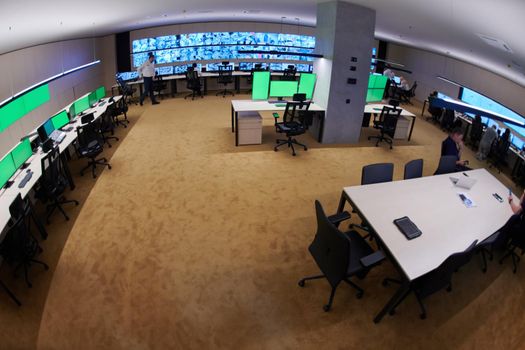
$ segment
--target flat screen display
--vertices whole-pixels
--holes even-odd
[[[63,127],[69,123],[69,119],[68,115],[66,111],[63,111],[59,113],[51,118],[52,123],[55,130],[61,129]]]
[[[268,99],[268,96],[270,80],[271,75],[269,71],[257,71],[259,72],[254,72],[253,76],[252,89],[252,100],[264,100]]]
[[[89,100],[89,96],[85,96],[77,100],[72,104],[71,108],[73,108],[74,113],[72,114],[70,113],[71,117],[81,113],[90,108]]]
[[[489,98],[473,90],[464,87],[460,89],[460,94],[459,98],[463,101],[474,106],[483,108],[488,110],[525,123],[525,119],[524,117],[496,101]],[[525,136],[525,128],[520,127],[512,124],[504,123],[508,127],[518,136],[511,138],[513,146],[520,150],[523,148]],[[491,119],[482,116],[482,121],[490,127],[491,126],[498,123]]]
[[[48,119],[43,125],[44,128],[48,137],[55,129],[53,125],[53,123],[51,119]]]
[[[104,98],[106,93],[105,88],[104,86],[101,86],[95,90],[96,96],[98,101]]]
[[[29,138],[26,138],[18,144],[11,152],[11,157],[12,155],[14,165],[17,169],[20,167],[31,157],[32,153],[31,144]]]
[[[88,96],[88,100],[89,106],[92,106],[98,102],[97,96],[96,95],[96,91],[92,91]]]
[[[0,188],[4,187],[4,186],[13,175],[16,171],[18,169],[16,168],[12,157],[11,154],[7,154],[1,161],[0,159]]]
[[[271,81],[270,84],[270,96],[275,97],[292,97],[296,92],[297,94],[298,86],[298,82],[296,81]]]
[[[301,73],[300,75],[298,92],[301,93],[305,93],[307,99],[312,99],[316,81],[316,74],[312,73]]]
[[[388,80],[388,77],[382,75],[372,74],[369,77],[368,88],[366,98],[366,103],[373,102],[377,102],[382,100],[384,95],[384,91]]]

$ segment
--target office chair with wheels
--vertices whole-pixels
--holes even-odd
[[[123,98],[116,102],[117,103],[112,103],[108,105],[107,109],[108,109],[112,112],[108,112],[111,114],[113,121],[116,126],[120,125],[126,128],[129,123],[130,123],[127,117],[128,106],[126,102],[126,99]],[[124,116],[121,120],[120,116]]]
[[[203,99],[203,95],[201,89],[201,84],[200,79],[198,75],[198,72],[193,69],[193,67],[189,67],[185,74],[186,78],[186,85],[187,89],[191,90],[192,92],[184,97],[184,99],[191,97],[193,101],[197,93]]]
[[[427,297],[445,288],[449,293],[452,289],[452,274],[469,262],[476,246],[477,242],[476,239],[468,248],[462,252],[455,253],[450,256],[439,266],[435,269],[411,281],[409,289],[405,293],[390,310],[390,315],[395,314],[397,308],[412,291],[415,295],[421,310],[420,318],[425,319],[427,315],[423,300]],[[387,286],[389,282],[400,283],[398,280],[387,278],[383,280],[383,285]]]
[[[445,109],[445,110],[442,117],[441,118],[441,126],[442,130],[450,131],[453,127],[455,119],[455,115],[454,110],[449,109]]]
[[[129,102],[133,102],[133,97],[136,91],[136,89],[131,87],[121,78],[119,74],[116,75],[116,80],[119,87],[120,93],[122,96],[123,94],[123,99],[127,100]],[[135,104],[137,104],[137,101],[134,101]]]
[[[295,81],[296,79],[296,75],[297,71],[294,65],[290,65],[284,70],[283,74],[280,79],[282,81]]]
[[[118,137],[114,136],[115,124],[113,117],[112,118],[113,113],[112,108],[108,108],[100,117],[100,127],[99,131],[102,137],[104,143],[108,145],[109,148],[113,147],[108,140],[112,139],[116,141],[120,141]]]
[[[365,166],[362,168],[361,185],[377,184],[378,183],[390,182],[393,180],[394,164],[392,163],[377,163]],[[356,224],[350,224],[349,228],[358,228],[363,230],[366,232],[370,232],[370,226],[364,219],[360,225]],[[372,237],[368,233],[364,238]]]
[[[93,178],[97,178],[96,171],[96,166],[101,165],[111,170],[111,167],[106,158],[95,158],[102,153],[104,142],[98,131],[99,127],[98,119],[88,124],[77,127],[78,140],[77,151],[79,158],[88,158],[88,163],[80,172],[81,176],[83,176],[85,170],[91,167]]]
[[[295,148],[294,145],[301,146],[307,152],[307,146],[297,141],[294,136],[296,136],[304,134],[312,122],[313,117],[308,111],[311,101],[306,101],[302,98],[305,97],[303,93],[294,95],[294,101],[287,102],[283,117],[283,122],[278,122],[279,115],[274,112],[274,123],[277,133],[285,133],[288,139],[277,139],[274,149],[277,153],[279,147],[286,145],[292,149],[292,155],[296,156]],[[301,99],[301,101],[295,100],[296,99]]]
[[[435,172],[434,175],[438,175],[452,173],[456,172],[456,166],[457,158],[454,156],[441,156],[439,162],[438,167]]]
[[[444,110],[443,108],[439,107],[437,107],[435,102],[438,98],[429,95],[428,100],[428,104],[427,111],[430,113],[431,117],[427,117],[426,120],[428,121],[430,120],[436,123],[440,123]]]
[[[41,249],[36,240],[31,234],[28,228],[25,224],[25,217],[20,217],[9,230],[6,235],[0,246],[0,253],[7,263],[11,265],[15,265],[15,274],[20,268],[24,268],[24,275],[27,286],[31,289],[32,285],[28,277],[28,271],[30,266],[34,263],[42,265],[46,271],[49,269],[47,264],[39,260],[35,259],[36,255],[40,253]]]
[[[36,193],[36,197],[41,200],[44,204],[49,202],[46,208],[46,223],[50,223],[50,217],[57,208],[63,215],[67,222],[69,218],[63,208],[62,205],[72,203],[78,206],[79,202],[75,200],[67,200],[63,194],[68,185],[68,181],[60,159],[58,147],[54,147],[41,160],[42,173]]]
[[[509,149],[511,143],[509,139],[505,139],[502,137],[498,140],[497,138],[494,142],[490,152],[488,159],[490,165],[489,168],[495,167],[500,174],[503,167],[508,165],[507,158]]]
[[[469,135],[469,140],[471,145],[475,147],[479,144],[480,141],[483,134],[483,130],[484,126],[481,120],[482,119],[478,120],[476,119],[477,118],[473,119]]]
[[[230,94],[234,97],[234,93],[231,91],[227,90],[227,85],[232,83],[233,81],[233,71],[231,66],[227,65],[218,65],[219,71],[218,84],[220,84],[224,85],[224,90],[217,93],[216,96],[220,95],[222,94],[225,98],[226,94]]]
[[[398,119],[402,110],[395,107],[383,106],[383,109],[382,109],[378,119],[374,118],[373,125],[374,128],[380,131],[380,136],[369,136],[367,140],[377,139],[376,148],[380,142],[384,141],[390,145],[391,150],[393,146],[393,139],[394,137]]]
[[[32,221],[36,226],[41,235],[42,239],[47,239],[48,235],[47,231],[42,223],[38,217],[29,198],[22,199],[20,192],[9,206],[9,210],[11,217],[11,221],[15,223],[18,219],[23,218],[26,220],[26,225],[29,229]]]
[[[418,178],[422,177],[423,171],[423,159],[415,159],[405,164],[404,171],[404,180],[409,179]]]
[[[502,229],[499,234],[504,235],[498,243],[504,242],[509,244],[505,245],[506,251],[498,263],[502,264],[505,259],[510,256],[512,258],[513,268],[513,273],[517,273],[517,264],[520,260],[520,256],[515,252],[519,249],[522,256],[525,252],[525,214],[521,213],[520,215],[513,215]]]
[[[264,71],[263,67],[262,69],[262,64],[258,63],[256,64],[255,64],[253,68],[250,70],[250,74],[247,79],[247,83],[251,86],[253,84],[253,80],[254,72]],[[251,92],[252,90],[253,89],[248,90]]]
[[[415,97],[415,92],[418,85],[416,80],[414,82],[411,88],[407,91],[403,91],[403,92],[400,96],[401,100],[410,104],[412,104],[411,99],[411,98]]]
[[[356,298],[361,298],[365,291],[349,279],[354,276],[363,279],[371,269],[382,261],[385,258],[381,251],[374,251],[362,237],[356,231],[351,231],[344,233],[339,230],[336,226],[341,220],[330,220],[334,217],[327,217],[319,201],[315,200],[315,206],[317,221],[317,231],[313,241],[309,247],[309,251],[322,273],[323,274],[319,275],[302,278],[298,283],[299,287],[304,287],[306,281],[325,278],[327,279],[331,287],[331,293],[327,304],[323,306],[323,311],[328,312],[331,308],[337,287],[343,281],[357,290]],[[347,213],[344,219],[351,216]]]
[[[162,92],[166,90],[167,88],[167,84],[160,75],[156,75],[153,80],[153,90],[155,94],[156,92],[158,97],[159,96],[162,100]]]

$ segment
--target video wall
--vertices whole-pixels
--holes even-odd
[[[521,121],[525,122],[525,118],[512,110],[497,102],[473,90],[464,87],[460,89],[459,98],[463,101],[472,105],[483,108],[496,113]],[[520,150],[524,147],[525,128],[520,127],[512,124],[504,123],[507,126],[517,134],[521,136],[519,137],[512,136],[511,140],[513,145]],[[482,116],[482,121],[490,127],[494,124],[498,124],[493,120]]]
[[[313,57],[300,56],[314,52],[315,46],[315,36],[290,34],[253,32],[207,32],[205,33],[195,33],[164,36],[134,40],[132,44],[132,61],[134,67],[139,67],[147,58],[148,52],[154,52],[157,64],[166,64],[178,62],[210,60],[227,60],[250,59],[305,61],[314,61]],[[272,51],[278,51],[280,54],[250,53],[238,53],[245,50]]]

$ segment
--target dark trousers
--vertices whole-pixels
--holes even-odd
[[[144,90],[141,94],[140,100],[141,104],[144,100],[148,93],[152,103],[157,101],[156,100],[154,95],[153,84],[153,78],[151,77],[143,77],[144,83]]]

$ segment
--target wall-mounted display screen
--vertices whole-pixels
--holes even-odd
[[[208,63],[210,64],[206,64],[206,71],[209,72],[218,72],[219,70],[219,66],[223,66],[223,64],[221,63]],[[229,63],[227,66],[231,67],[232,72],[235,68],[235,67],[234,63]]]
[[[157,67],[156,70],[156,74],[162,76],[172,75],[175,73],[173,73],[174,71],[173,66],[164,66],[160,67]]]
[[[184,64],[186,65],[181,65],[173,66],[173,70],[174,74],[185,74],[188,68],[193,66],[191,65],[193,64]],[[198,72],[202,70],[202,64],[198,63],[196,68]]]
[[[128,81],[139,78],[138,77],[138,72],[136,71],[133,71],[129,72],[121,72],[117,74],[125,81]]]
[[[177,62],[207,60],[259,59],[272,59],[304,61],[314,61],[312,57],[299,56],[303,53],[313,53],[315,46],[315,37],[305,35],[270,33],[240,32],[208,32],[204,33],[193,33],[140,39],[132,41],[132,61],[134,67],[139,67],[147,58],[148,52],[153,52],[156,57],[156,63],[160,64]],[[243,50],[278,51],[280,54],[266,54],[238,53]]]
[[[521,115],[499,103],[477,92],[462,86],[459,93],[459,99],[467,103],[505,116],[520,121],[525,122],[525,118]],[[525,128],[510,124],[504,124],[521,137],[512,137],[512,144],[518,149],[520,150],[524,147]],[[490,127],[495,124],[497,125],[496,121],[482,116],[482,121]]]
[[[38,87],[31,91],[17,98],[0,108],[0,132],[6,129],[21,118],[23,117],[40,106],[48,102],[50,99],[49,85],[45,84],[45,85]]]

